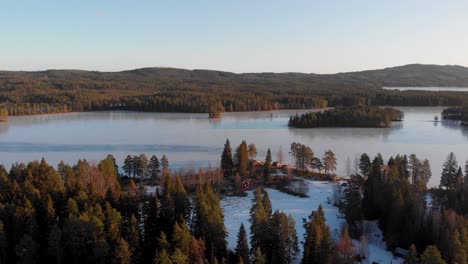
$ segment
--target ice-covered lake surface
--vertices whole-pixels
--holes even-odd
[[[333,190],[333,183],[313,181],[306,181],[309,186],[308,198],[301,198],[282,193],[273,189],[267,189],[272,204],[273,210],[279,210],[291,215],[295,219],[297,232],[299,241],[303,241],[305,231],[303,227],[303,219],[307,219],[313,210],[316,210],[321,203],[325,211],[326,221],[330,228],[334,238],[338,238],[342,226],[346,221],[339,217],[339,212],[337,207],[327,203],[327,197],[331,198]],[[221,203],[225,213],[225,221],[226,227],[229,233],[228,238],[228,246],[232,251],[236,245],[237,233],[242,222],[248,231],[250,230],[249,215],[249,211],[252,204],[253,191],[248,191],[248,197],[224,197]],[[367,236],[368,245],[367,258],[363,263],[373,263],[373,261],[380,263],[403,263],[402,259],[393,257],[392,253],[386,250],[386,246],[382,238],[381,230],[377,227],[376,223],[368,223],[370,232]],[[359,241],[354,241],[357,251],[360,247]],[[296,260],[300,264],[301,253]],[[299,245],[302,251],[302,244]]]
[[[390,90],[409,91],[442,91],[461,92],[468,92],[468,87],[383,87],[384,90]]]
[[[468,157],[468,127],[464,127],[453,121],[434,122],[434,116],[439,116],[443,108],[437,107],[401,107],[405,114],[405,121],[395,123],[391,128],[338,128],[294,129],[287,126],[289,116],[309,110],[295,110],[264,112],[225,113],[222,119],[209,119],[207,114],[119,112],[93,112],[11,117],[9,123],[0,123],[0,162],[9,167],[14,161],[25,162],[45,158],[51,165],[56,165],[62,160],[69,163],[76,163],[78,159],[101,160],[109,153],[114,155],[120,165],[128,154],[133,155],[143,153],[160,157],[165,153],[173,170],[182,167],[197,167],[218,166],[224,142],[228,137],[234,148],[243,140],[257,145],[259,159],[264,159],[267,149],[271,147],[273,159],[277,159],[277,154],[281,147],[289,163],[288,150],[292,142],[299,142],[309,145],[317,156],[322,156],[326,150],[331,149],[336,153],[338,164],[337,174],[346,174],[348,162],[353,164],[354,158],[365,152],[372,156],[382,152],[384,159],[388,159],[390,155],[415,153],[419,158],[428,158],[431,164],[433,176],[429,183],[431,187],[439,184],[441,166],[449,152],[454,152],[461,165]]]

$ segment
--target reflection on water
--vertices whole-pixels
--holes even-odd
[[[420,157],[430,159],[434,177],[429,183],[434,186],[438,183],[442,164],[447,154],[452,151],[457,155],[460,165],[468,156],[468,127],[461,127],[457,121],[442,121],[434,124],[433,118],[441,112],[442,108],[428,108],[407,107],[401,108],[405,113],[405,121],[395,123],[389,128],[334,128],[300,129],[290,128],[286,125],[290,116],[308,111],[300,110],[230,113],[225,113],[221,119],[209,119],[207,114],[164,113],[115,112],[94,112],[15,117],[11,117],[8,124],[0,124],[0,162],[7,166],[16,161],[28,161],[44,157],[52,164],[57,164],[61,160],[74,164],[78,159],[99,160],[111,152],[120,163],[128,154],[135,155],[143,152],[149,155],[167,155],[172,167],[191,166],[217,166],[225,139],[229,138],[234,148],[243,140],[257,145],[259,159],[264,159],[268,148],[271,148],[274,160],[278,155],[278,150],[282,148],[286,157],[291,142],[301,142],[310,146],[317,156],[321,156],[326,150],[331,149],[336,153],[338,161],[338,174],[345,174],[346,159],[352,160],[364,152],[374,155],[380,152],[387,159],[390,155],[414,153]]]

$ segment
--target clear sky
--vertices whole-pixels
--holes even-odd
[[[193,0],[189,1],[175,0],[156,1],[152,0],[0,0],[0,70],[80,69],[108,71],[114,71],[145,67],[169,67],[214,69],[238,72],[287,72],[291,71],[304,72],[328,73],[380,68],[412,63],[455,64],[468,66],[468,0],[330,0],[324,1],[264,0]]]

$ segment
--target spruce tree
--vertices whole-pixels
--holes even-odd
[[[270,169],[272,162],[272,157],[270,148],[268,148],[267,153],[264,164],[264,178],[265,182],[268,182],[269,179]]]
[[[268,263],[283,264],[287,264],[293,262],[299,250],[297,242],[297,234],[295,228],[295,222],[293,218],[279,211],[275,211],[272,216],[269,222],[269,226],[270,230],[268,239],[269,239],[268,247],[267,256]]]
[[[362,204],[361,191],[361,184],[362,180],[361,176],[355,175],[357,176],[351,176],[351,178],[348,182],[347,186],[344,188],[342,196],[342,203],[339,209],[342,216],[346,219],[349,229],[350,235],[354,238],[359,238],[361,234],[361,222],[363,219],[362,209],[361,204]]]
[[[227,246],[226,237],[227,235],[224,223],[224,214],[220,204],[220,200],[217,194],[215,193],[210,185],[205,185],[202,189],[197,191],[195,202],[193,221],[192,225],[195,237],[203,239],[206,243],[206,248],[205,255],[212,264],[216,260],[220,261],[227,256]]]
[[[302,263],[329,263],[331,259],[332,239],[330,230],[326,223],[323,207],[320,204],[318,210],[312,212],[310,216],[308,221],[304,220],[303,226],[306,231],[304,239],[304,248],[303,252]]]
[[[371,164],[369,156],[365,153],[361,155],[359,163],[359,169],[361,174],[365,179],[369,176],[371,168]]]
[[[229,139],[227,139],[221,156],[221,167],[224,173],[224,176],[227,177],[231,177],[232,175],[234,166],[233,159],[232,151]]]
[[[443,165],[442,175],[441,176],[440,185],[449,189],[451,189],[455,188],[457,181],[457,174],[458,164],[456,160],[456,158],[453,152],[451,152],[448,156],[446,160]]]
[[[235,249],[235,253],[238,258],[242,259],[243,263],[248,264],[250,263],[249,254],[249,248],[246,231],[244,225],[241,223],[237,237],[237,245]]]
[[[160,164],[158,158],[154,155],[151,156],[148,166],[148,170],[149,174],[152,179],[156,179],[158,176],[158,175],[160,168]]]
[[[263,191],[260,187],[255,190],[252,206],[250,210],[250,218],[249,220],[251,224],[250,229],[250,240],[251,248],[252,252],[256,252],[259,248],[262,252],[266,252],[268,249],[268,239],[269,227],[268,229],[269,216],[264,207],[263,198]]]

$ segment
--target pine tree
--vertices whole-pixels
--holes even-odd
[[[139,155],[137,159],[137,169],[138,167],[137,174],[142,178],[146,178],[148,174],[148,160],[145,154],[143,153]]]
[[[361,155],[359,163],[359,167],[361,175],[366,179],[369,175],[371,170],[371,164],[369,156],[365,153]]]
[[[129,154],[124,161],[123,169],[129,178],[130,177],[131,177],[134,170],[134,163],[133,159]]]
[[[421,264],[443,264],[447,263],[443,260],[440,252],[436,246],[430,245],[429,247],[428,245],[421,256]]]
[[[149,161],[148,168],[149,174],[152,179],[155,179],[159,176],[158,175],[160,168],[160,164],[158,158],[154,155],[153,154]]]
[[[326,174],[329,174],[331,172],[336,170],[336,164],[337,166],[336,157],[333,151],[329,150],[327,151],[326,151],[324,156],[323,159],[323,163],[324,169]]]
[[[167,174],[168,172],[169,174],[169,163],[168,159],[164,154],[161,159],[162,169],[163,175]]]
[[[237,237],[237,245],[235,251],[236,256],[241,259],[243,263],[248,264],[250,263],[249,254],[249,248],[246,231],[244,225],[241,223]]]
[[[229,139],[227,139],[221,156],[221,167],[224,173],[224,176],[227,177],[231,177],[233,172],[234,165],[233,160],[231,145],[230,144]]]
[[[453,152],[451,152],[448,156],[446,160],[443,165],[443,169],[440,182],[440,185],[449,189],[451,189],[455,188],[457,181],[457,172],[458,164],[456,160],[456,158]]]
[[[302,172],[305,172],[310,165],[311,167],[314,156],[314,154],[311,148],[303,144],[295,142],[294,141],[291,145],[290,149],[290,153],[293,157],[295,161],[295,165],[298,170]]]

